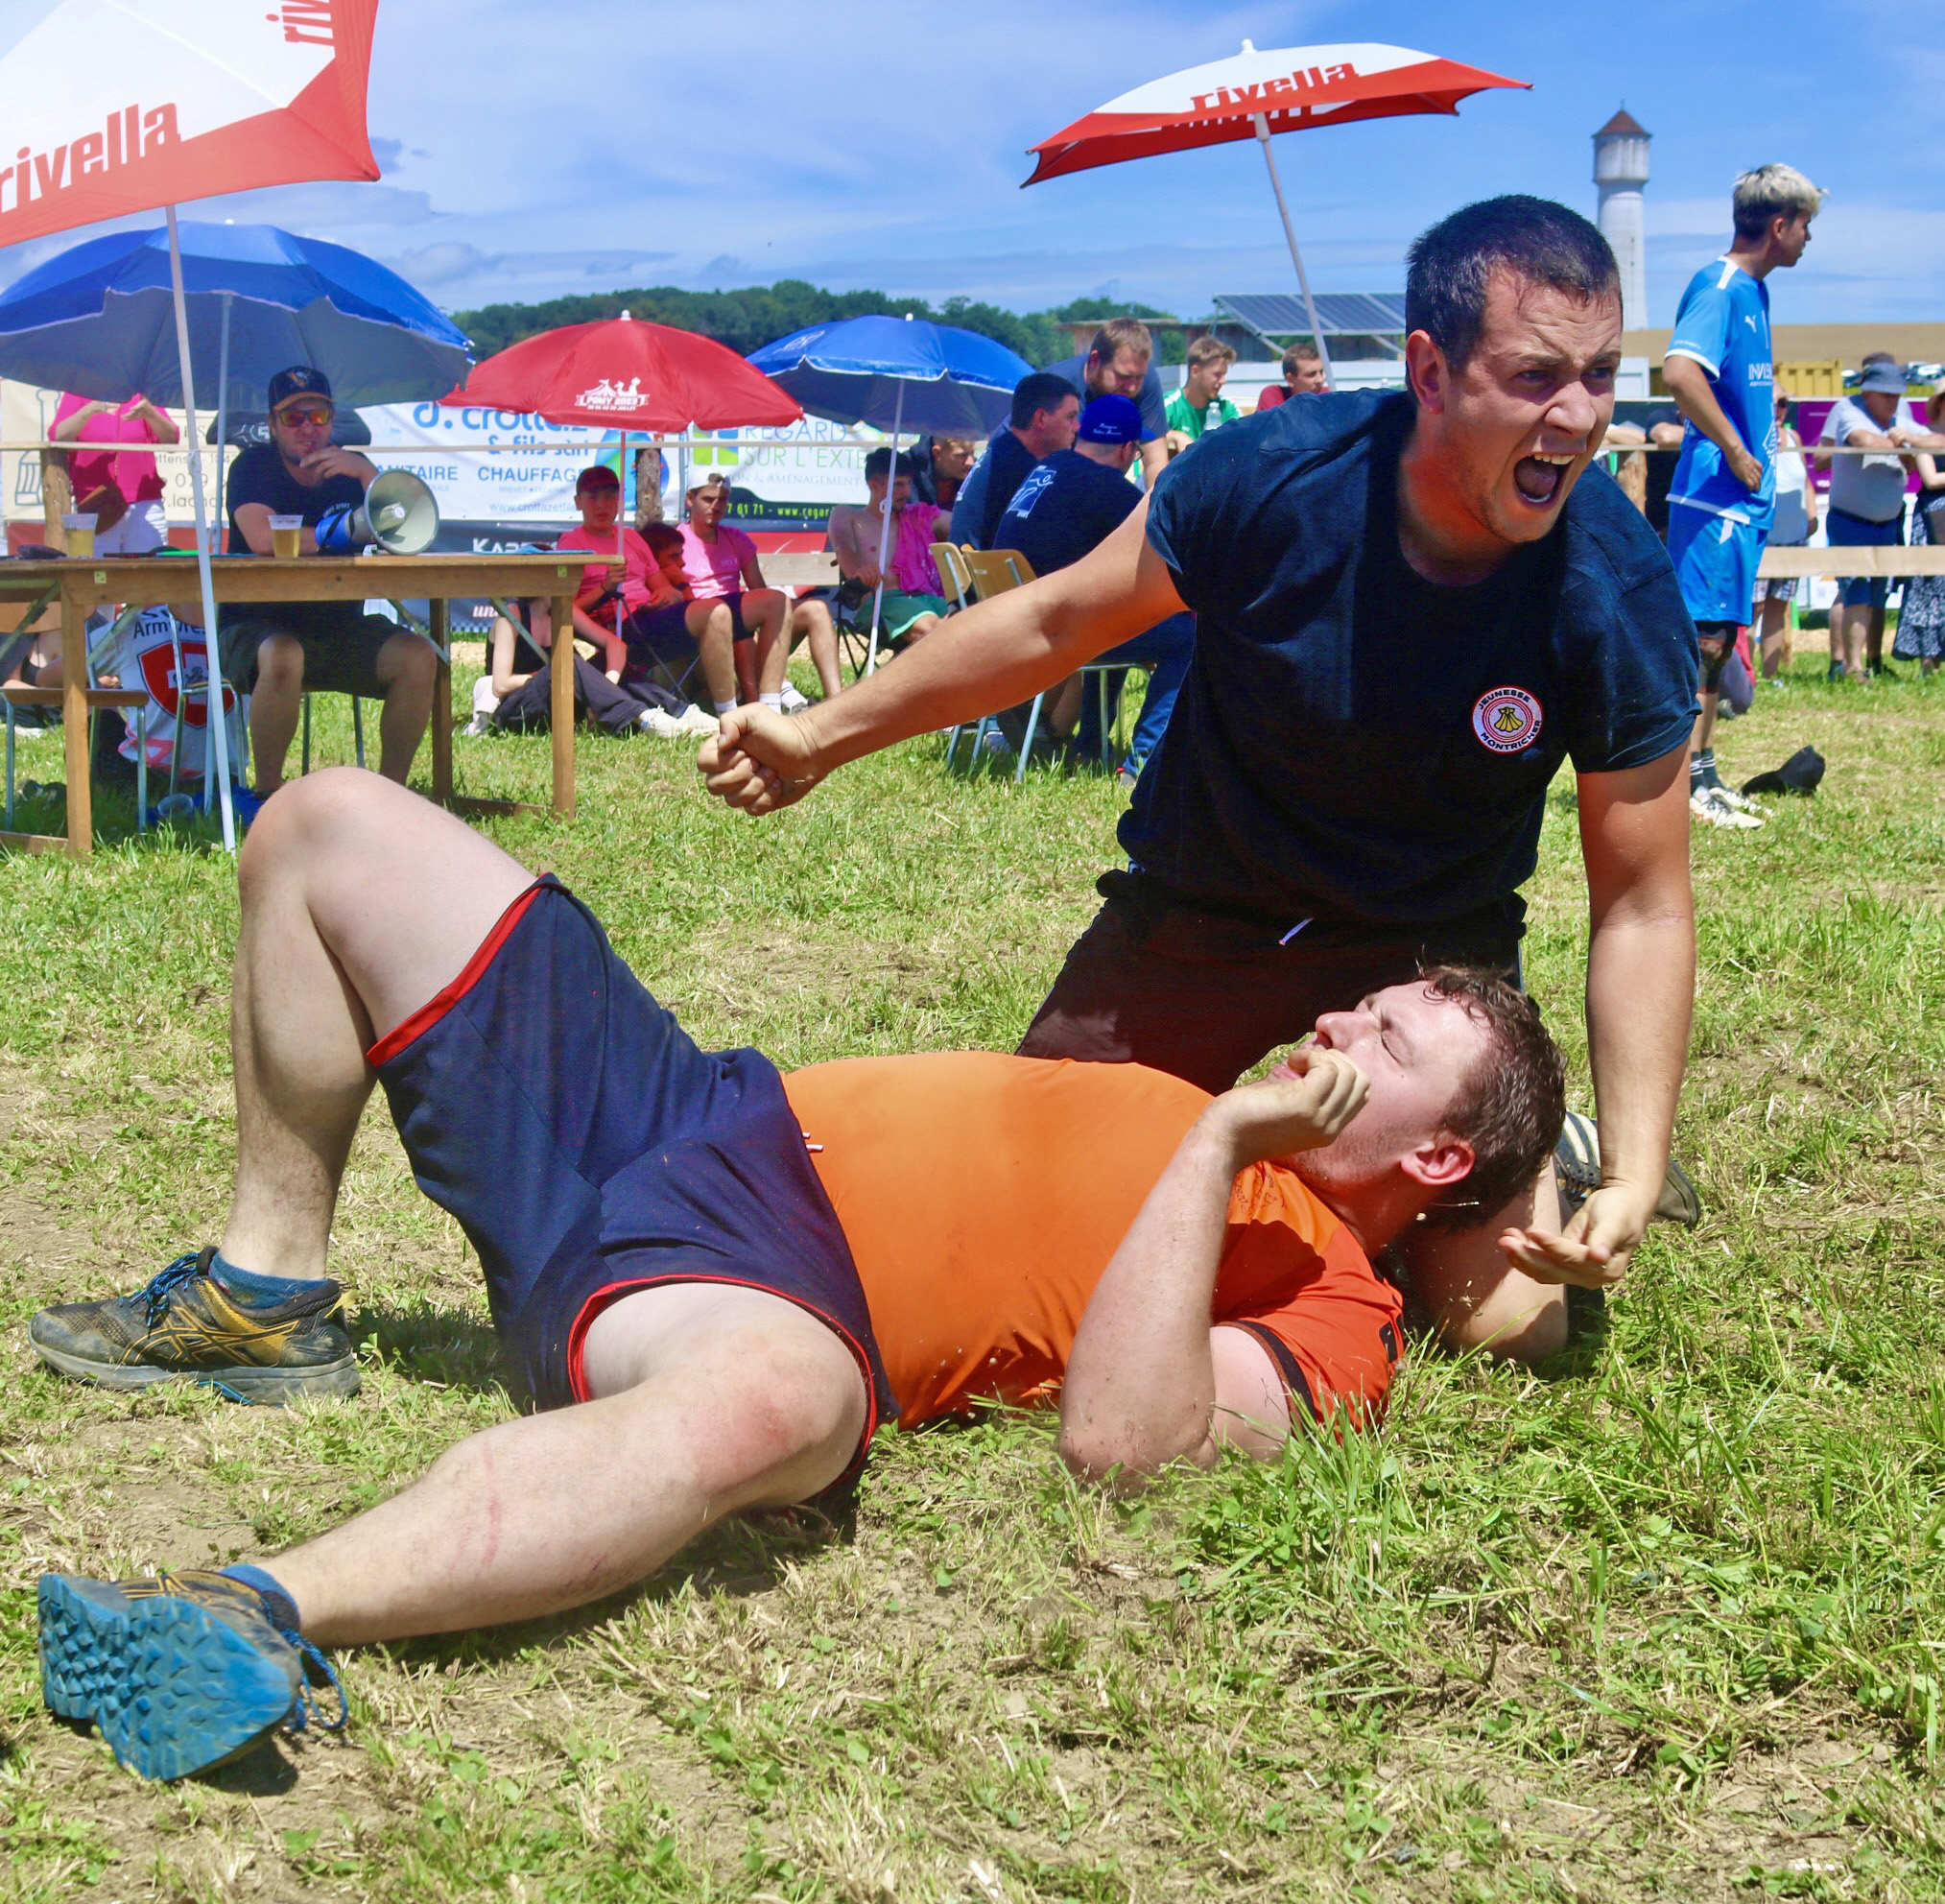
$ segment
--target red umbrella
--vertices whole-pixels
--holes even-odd
[[[804,416],[797,401],[730,348],[694,333],[632,319],[625,311],[619,319],[563,327],[526,339],[482,362],[471,370],[463,387],[442,401],[538,415],[550,422],[659,434],[677,434],[691,427],[787,426]]]
[[[1382,44],[1341,44],[1259,51],[1247,40],[1239,55],[1170,75],[1122,95],[1032,148],[1037,164],[1027,184],[1125,160],[1254,138],[1261,142],[1316,343],[1328,369],[1328,355],[1269,143],[1271,134],[1387,116],[1456,113],[1458,101],[1487,88],[1526,88],[1527,83],[1411,49]]]

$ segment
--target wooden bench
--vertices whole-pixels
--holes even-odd
[[[1761,579],[1914,577],[1945,574],[1945,547],[1925,544],[1835,548],[1794,547],[1765,547],[1757,573]]]
[[[841,579],[835,556],[827,552],[809,553],[764,554],[759,557],[766,584],[782,588],[814,587],[835,587]]]

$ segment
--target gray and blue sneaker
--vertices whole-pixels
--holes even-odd
[[[279,1405],[305,1396],[347,1396],[358,1392],[359,1377],[354,1348],[343,1322],[341,1285],[330,1279],[287,1284],[273,1299],[240,1297],[210,1274],[214,1248],[177,1258],[139,1291],[125,1297],[52,1306],[31,1319],[29,1342],[43,1362],[63,1374],[115,1390],[138,1390],[168,1379],[185,1378],[213,1387],[232,1400]]]
[[[188,1570],[117,1583],[66,1575],[46,1575],[38,1582],[39,1653],[44,1701],[57,1717],[95,1725],[121,1763],[147,1779],[173,1780],[209,1770],[240,1755],[275,1727],[301,1732],[315,1718],[324,1730],[341,1730],[346,1721],[343,1690],[327,1658],[296,1630],[276,1626],[264,1596],[245,1583],[213,1571]],[[313,1676],[338,1694],[338,1717],[324,1720],[310,1694]]]
[[[1569,1111],[1554,1150],[1554,1173],[1567,1216],[1574,1214],[1601,1180],[1598,1126],[1593,1119]],[[1697,1188],[1683,1168],[1671,1156],[1653,1215],[1656,1220],[1672,1222],[1693,1229],[1700,1222],[1701,1208]]]

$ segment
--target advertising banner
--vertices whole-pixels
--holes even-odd
[[[438,500],[443,526],[438,547],[490,552],[552,538],[578,519],[573,493],[579,470],[597,462],[620,472],[623,440],[620,431],[551,424],[530,414],[425,402],[361,408],[371,440],[367,453],[382,467],[407,467],[428,484]],[[657,446],[665,517],[679,520],[683,491],[694,483],[720,471],[732,485],[731,519],[747,531],[820,533],[833,506],[865,501],[863,460],[879,434],[807,417],[794,425],[666,440]],[[38,539],[43,516],[40,456],[31,449],[0,454],[0,499],[13,544]],[[23,444],[47,439],[60,395],[8,380],[0,386],[0,440]],[[171,527],[185,532],[195,519],[187,453],[165,450],[157,456]],[[223,520],[214,447],[202,454],[212,515]],[[651,441],[630,438],[625,510],[634,513],[636,458]],[[211,419],[199,417],[206,436]]]

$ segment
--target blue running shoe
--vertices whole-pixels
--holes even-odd
[[[306,1396],[347,1396],[358,1392],[359,1379],[354,1348],[343,1322],[340,1284],[328,1278],[292,1285],[290,1294],[276,1300],[243,1300],[210,1275],[214,1248],[178,1258],[130,1296],[52,1306],[31,1319],[29,1342],[43,1362],[63,1374],[107,1388],[131,1391],[177,1377],[210,1385],[232,1400],[279,1405]]]
[[[325,1655],[296,1632],[276,1628],[263,1597],[250,1586],[218,1572],[189,1571],[115,1583],[64,1575],[45,1575],[38,1583],[39,1651],[44,1702],[58,1717],[95,1725],[121,1763],[147,1779],[173,1780],[204,1772],[241,1754],[276,1726],[301,1732],[314,1716],[326,1730],[342,1730],[345,1718],[342,1688]],[[339,1715],[329,1722],[315,1713],[310,1689],[312,1672],[338,1693]]]

